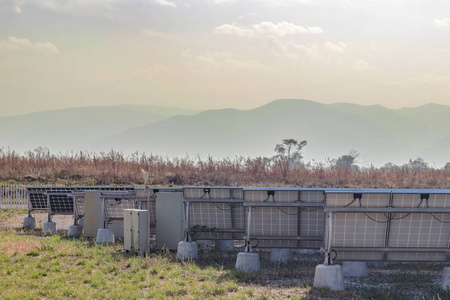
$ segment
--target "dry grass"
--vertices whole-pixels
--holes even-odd
[[[147,155],[143,153],[135,153],[127,157],[122,153],[114,151],[99,154],[84,152],[69,154],[52,154],[44,148],[39,148],[22,156],[11,150],[0,149],[0,182],[38,184],[67,185],[142,185],[144,181],[143,172],[149,171],[153,185],[203,185],[226,186],[337,187],[378,188],[450,188],[450,168],[434,169],[435,168],[415,169],[408,165],[391,168],[360,168],[356,170],[335,167],[330,163],[305,164],[294,168],[288,168],[285,162],[274,159],[259,157],[255,158],[237,157],[233,159],[195,158],[173,158],[157,155]]]

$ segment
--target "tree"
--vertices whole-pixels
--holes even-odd
[[[397,165],[393,163],[389,162],[390,163],[387,163],[381,167],[381,169],[382,171],[387,173],[391,173],[400,169],[401,168]]]
[[[415,159],[410,159],[408,163],[403,166],[412,171],[416,171],[421,172],[426,171],[430,168],[428,163],[424,161],[424,159],[418,157]]]
[[[301,154],[302,148],[306,146],[307,142],[306,140],[300,141],[293,139],[283,139],[281,144],[277,144],[274,150],[278,154],[274,157],[282,161],[287,162],[289,168],[300,165],[301,161],[303,157]]]
[[[347,169],[355,170],[359,168],[358,167],[357,165],[356,167],[357,159],[360,155],[356,150],[349,150],[349,153],[338,158],[332,161],[332,163],[336,168]]]

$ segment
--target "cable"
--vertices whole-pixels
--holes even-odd
[[[436,220],[439,222],[446,224],[446,223],[450,223],[450,221],[444,221],[438,218],[433,214],[435,213],[431,213],[431,216]],[[428,199],[426,199],[426,207],[429,208],[428,201]]]
[[[299,211],[296,213],[292,213],[292,214],[287,212],[283,210],[279,207],[277,207],[280,211],[287,215],[298,215],[305,209],[299,208]]]

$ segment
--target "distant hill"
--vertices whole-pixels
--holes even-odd
[[[76,150],[98,150],[88,148],[98,140],[128,130],[137,126],[147,125],[180,114],[193,114],[198,112],[182,109],[158,106],[139,106],[128,105],[124,106],[98,107],[86,107],[44,111],[9,117],[0,117],[0,146],[8,147],[20,153],[27,150],[32,150],[39,146],[49,147],[52,152]]]
[[[379,165],[389,162],[400,164],[419,156],[438,167],[450,161],[449,152],[440,149],[448,149],[450,144],[450,107],[432,104],[414,108],[394,110],[377,105],[369,106],[341,103],[327,105],[305,100],[277,100],[258,108],[244,111],[231,109],[212,110],[191,116],[177,116],[149,125],[137,127],[103,140],[102,143],[131,152],[137,150],[148,152],[167,154],[171,156],[198,155],[204,156],[209,155],[218,157],[242,155],[259,156],[271,156],[276,143],[285,138],[292,138],[308,141],[308,146],[304,148],[305,160],[323,161],[327,158],[335,158],[347,153],[352,148],[361,153],[360,161],[362,165],[374,164]]]
[[[275,145],[285,138],[294,138],[300,140],[307,140],[308,144],[304,149],[305,160],[323,161],[329,158],[336,158],[355,148],[361,155],[359,159],[361,165],[381,165],[388,162],[400,164],[407,162],[411,158],[421,157],[436,167],[440,167],[450,160],[450,106],[430,104],[419,107],[393,110],[378,105],[370,106],[342,103],[328,105],[306,100],[284,99],[274,101],[263,106],[249,110],[223,109],[199,112],[152,106],[120,106],[70,109],[37,113],[26,115],[0,118],[0,139],[2,147],[9,146],[16,151],[31,150],[38,146],[48,146],[52,151],[85,150],[106,151],[113,149],[131,153],[135,151],[173,156],[204,156],[211,155],[215,157],[256,156],[273,156]]]

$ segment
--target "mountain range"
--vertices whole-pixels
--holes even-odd
[[[129,106],[89,107],[50,111],[0,118],[0,145],[19,151],[31,150],[38,146],[46,146],[53,152],[74,150],[105,151],[113,149],[129,154],[135,151],[172,156],[230,157],[241,156],[273,156],[276,144],[287,138],[308,141],[303,153],[306,161],[314,160],[321,161],[339,157],[353,149],[360,153],[359,165],[373,164],[377,166],[390,162],[401,164],[412,158],[421,157],[435,167],[440,167],[450,160],[450,106],[431,104],[413,108],[391,109],[378,105],[366,106],[346,103],[324,104],[306,100],[281,99],[251,110],[221,109],[202,112],[155,106]]]

